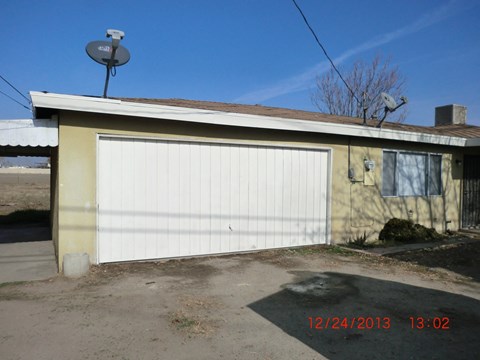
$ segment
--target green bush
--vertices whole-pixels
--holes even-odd
[[[402,219],[394,218],[389,220],[379,234],[379,239],[383,241],[394,241],[407,243],[418,242],[425,242],[434,241],[440,239],[442,236],[436,232],[436,230],[432,228],[427,228],[419,224],[415,224],[411,221]]]

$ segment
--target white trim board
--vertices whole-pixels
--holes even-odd
[[[34,107],[117,115],[171,120],[229,126],[306,132],[330,134],[359,137],[424,143],[431,144],[463,147],[468,146],[476,146],[476,139],[468,139],[464,138],[379,128],[367,127],[359,125],[352,125],[264,116],[217,111],[151,104],[128,102],[120,100],[37,92],[30,92]]]

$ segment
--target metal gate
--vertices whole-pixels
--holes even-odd
[[[480,228],[480,156],[465,155],[464,160],[463,194],[462,219],[462,228]]]

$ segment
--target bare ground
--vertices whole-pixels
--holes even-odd
[[[464,275],[480,282],[480,241],[464,244],[456,244],[446,245],[439,247],[413,251],[392,255],[389,257],[402,261],[421,265],[430,268],[442,269]]]
[[[3,359],[96,359],[100,358],[117,359],[290,359],[295,358],[318,359],[394,359],[398,358],[477,359],[480,353],[477,337],[480,326],[480,283],[462,274],[382,257],[343,253],[337,248],[318,247],[312,249],[267,251],[261,253],[157,262],[95,266],[87,276],[77,280],[69,280],[60,276],[49,281],[5,285],[0,288],[0,351]],[[381,322],[388,317],[391,327],[385,328],[360,329],[357,324],[339,329],[317,329],[309,327],[309,319],[315,317],[348,319],[368,317]],[[409,317],[448,319],[448,329],[412,329]]]
[[[31,209],[38,210],[50,210],[50,178],[48,170],[38,169],[17,170],[9,169],[0,169],[0,216],[7,215],[19,210],[27,210]]]

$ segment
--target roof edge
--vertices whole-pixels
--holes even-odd
[[[140,117],[230,126],[306,132],[380,139],[426,143],[430,144],[465,147],[467,143],[466,138],[389,129],[368,127],[358,125],[342,124],[285,118],[210,110],[123,101],[123,100],[38,92],[30,92],[33,108],[44,108],[116,115]]]

